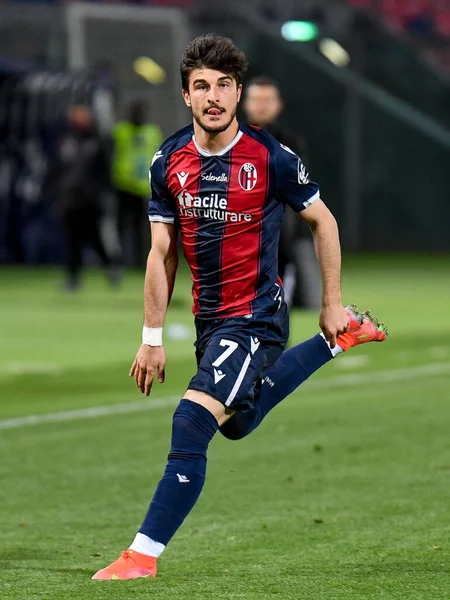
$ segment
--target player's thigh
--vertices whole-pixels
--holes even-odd
[[[184,395],[184,399],[186,399],[201,405],[209,411],[217,420],[219,427],[223,425],[234,413],[235,411],[227,407],[215,397],[203,391],[192,389],[188,389]]]
[[[243,408],[253,399],[255,387],[267,365],[267,356],[268,348],[257,337],[246,332],[241,335],[235,330],[231,336],[225,328],[211,337],[201,356],[196,374],[189,384],[189,390],[197,390],[217,399],[227,409],[238,409]]]

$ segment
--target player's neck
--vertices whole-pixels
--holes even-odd
[[[239,131],[239,123],[235,118],[225,131],[219,133],[213,134],[207,132],[203,129],[194,121],[194,127],[195,141],[200,148],[212,154],[216,154],[231,143],[238,133]]]

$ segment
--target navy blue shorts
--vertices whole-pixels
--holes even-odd
[[[197,373],[192,379],[188,388],[206,392],[233,410],[239,410],[250,407],[258,396],[263,373],[274,364],[286,347],[289,335],[289,323],[287,306],[283,301],[280,306],[277,304],[266,312],[245,317],[234,317],[211,320],[195,319],[197,338],[195,345],[198,369]]]

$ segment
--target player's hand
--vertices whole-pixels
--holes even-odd
[[[343,306],[339,304],[335,306],[326,306],[322,307],[319,321],[319,325],[325,337],[330,344],[331,348],[336,347],[336,338],[341,334],[347,331],[350,324],[349,317]]]
[[[149,396],[155,375],[159,382],[163,384],[165,377],[165,372],[166,354],[163,346],[156,346],[154,347],[142,344],[131,367],[129,375],[135,378],[137,386],[146,396]]]

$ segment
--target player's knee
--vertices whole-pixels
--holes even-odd
[[[241,427],[237,419],[232,417],[223,425],[219,429],[220,433],[226,438],[230,440],[235,441],[242,439],[247,436],[249,432]]]
[[[219,426],[226,421],[229,409],[220,401],[209,393],[195,389],[188,389],[185,394],[185,399],[197,404],[199,404],[209,411],[215,418],[219,424]]]
[[[172,425],[172,447],[169,455],[169,459],[179,458],[206,458],[206,453],[209,443],[217,430],[218,426],[216,419],[209,411],[202,406],[186,400],[182,400],[174,413]]]

